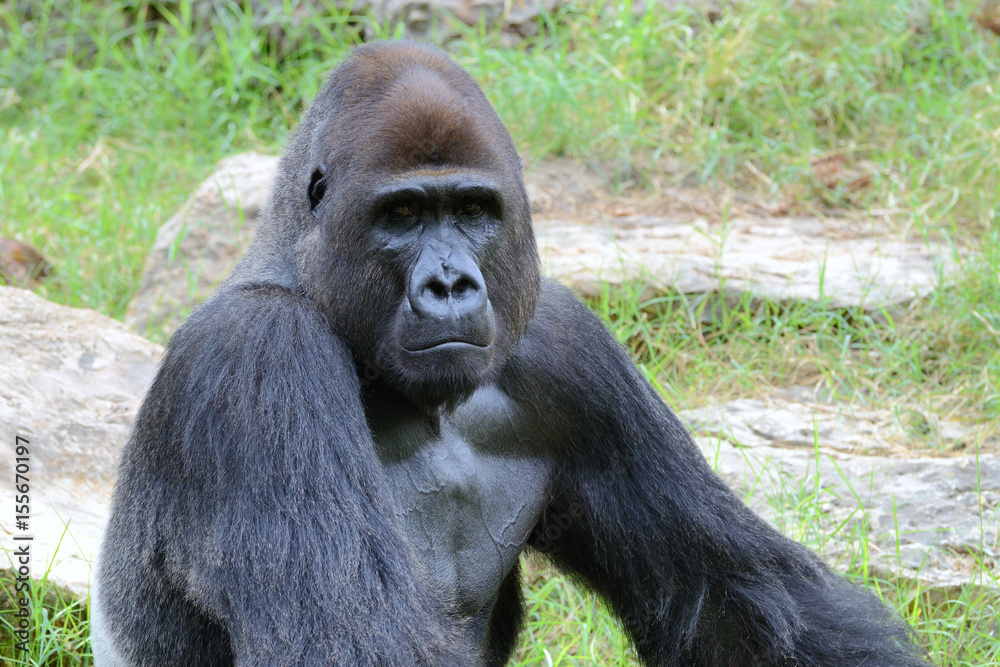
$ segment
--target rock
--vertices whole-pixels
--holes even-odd
[[[122,324],[96,312],[56,305],[19,288],[0,287],[0,392],[0,474],[5,498],[13,505],[16,435],[28,440],[31,514],[27,534],[35,536],[31,544],[33,577],[41,577],[50,565],[49,581],[78,596],[87,594],[91,565],[106,518],[117,459],[141,399],[154,373],[163,348],[136,335]],[[14,526],[12,506],[0,516],[0,548],[14,549],[14,536],[26,534]],[[9,561],[0,558],[0,569],[10,569]]]
[[[535,230],[545,271],[585,295],[598,296],[606,283],[613,289],[627,283],[643,283],[647,286],[640,298],[646,299],[674,290],[691,295],[718,291],[735,298],[749,292],[755,297],[779,301],[825,301],[829,307],[861,306],[868,310],[877,310],[927,295],[936,287],[939,275],[949,276],[957,266],[949,247],[933,242],[917,242],[898,240],[889,234],[846,234],[842,219],[745,217],[712,224],[704,221],[682,222],[669,218],[637,215],[612,218],[604,222],[584,225],[572,220],[536,220]]]
[[[849,408],[832,408],[813,403],[794,401],[755,399],[736,399],[718,408],[688,411],[685,415],[689,428],[702,435],[719,437],[746,447],[756,447],[777,443],[787,447],[797,446],[811,453],[818,442],[822,447],[849,453],[885,453],[905,451],[905,433],[889,414]]]
[[[143,335],[169,334],[179,326],[197,303],[204,299],[226,274],[252,238],[260,212],[266,201],[275,176],[278,158],[246,152],[220,161],[212,175],[202,183],[180,210],[161,227],[145,265],[140,287],[129,306],[125,321]]]
[[[970,583],[1000,589],[981,574],[1000,567],[1000,456],[994,453],[960,456],[906,456],[902,431],[888,423],[887,414],[839,405],[798,400],[785,394],[758,400],[742,400],[682,413],[703,452],[730,486],[749,501],[750,507],[796,539],[808,539],[840,570],[850,554],[857,555],[866,543],[872,570],[879,576],[900,577],[916,582],[946,598]],[[802,533],[796,512],[808,512],[821,509],[826,518],[819,522],[803,519],[809,530]]]

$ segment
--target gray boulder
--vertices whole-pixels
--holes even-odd
[[[26,439],[29,452],[30,517],[25,532],[13,523],[12,507],[0,516],[0,549],[14,549],[16,535],[32,535],[32,575],[39,578],[51,567],[49,581],[76,595],[87,593],[91,565],[106,518],[118,455],[125,441],[140,400],[154,374],[163,348],[142,338],[121,323],[93,311],[56,305],[20,288],[0,287],[0,374],[0,474],[5,499],[13,501],[16,436]],[[0,558],[0,569],[9,569],[10,562]]]
[[[139,289],[130,304],[124,321],[145,336],[169,335],[180,325],[195,305],[203,300],[226,274],[252,239],[261,210],[265,203],[275,176],[278,158],[250,152],[221,160],[211,175],[203,181],[178,212],[161,227],[146,262]]]
[[[968,585],[1000,590],[985,573],[1000,567],[1000,455],[989,453],[958,455],[915,454],[907,449],[906,436],[889,413],[814,400],[799,392],[782,392],[763,399],[745,399],[681,413],[709,461],[733,489],[744,496],[752,508],[790,536],[811,542],[836,569],[845,569],[851,558],[867,551],[870,569],[878,576],[906,579],[945,598]],[[994,451],[997,442],[985,443],[982,431],[952,423],[945,431],[953,438],[964,440],[969,451],[986,444]]]
[[[749,292],[755,297],[779,301],[825,301],[829,307],[861,306],[872,311],[926,296],[959,266],[951,247],[938,242],[903,240],[890,230],[850,229],[852,224],[839,219],[772,217],[743,217],[716,224],[702,220],[691,223],[668,218],[636,215],[583,224],[571,219],[545,219],[536,221],[536,233],[545,271],[585,295],[597,296],[608,283],[612,289],[628,284],[645,284],[644,300],[672,290],[687,294],[719,292],[734,298]]]

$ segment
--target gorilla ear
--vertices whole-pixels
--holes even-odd
[[[326,176],[328,168],[325,163],[321,163],[313,172],[308,190],[308,194],[311,212],[315,217],[319,217],[316,211],[317,206],[319,205],[325,193],[326,187]]]

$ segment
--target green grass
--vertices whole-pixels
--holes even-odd
[[[625,2],[619,15],[600,17],[589,2],[545,18],[541,37],[508,48],[489,30],[469,29],[447,49],[481,82],[530,163],[547,156],[566,156],[607,166],[621,189],[683,183],[738,189],[800,213],[887,218],[901,230],[940,236],[979,252],[950,285],[904,311],[875,313],[745,300],[726,304],[674,295],[643,302],[639,285],[591,302],[672,405],[690,408],[711,397],[734,398],[794,384],[815,385],[840,400],[893,408],[918,448],[944,448],[935,431],[938,418],[983,424],[986,447],[1000,420],[1000,39],[972,25],[975,3],[949,0],[796,3],[761,0],[736,6],[714,24],[691,12],[652,12],[633,20]],[[276,47],[237,6],[222,11],[206,32],[188,1],[156,23],[142,20],[138,1],[110,3],[36,2],[0,2],[0,235],[33,243],[55,266],[56,274],[37,289],[51,300],[123,317],[157,230],[220,158],[249,149],[276,153],[326,73],[357,39],[358,27],[339,15],[297,26],[280,12],[273,17],[288,39]],[[1000,601],[975,585],[975,577],[997,577],[984,563],[956,595],[945,601],[907,582],[872,579],[862,544],[839,567],[882,594],[913,623],[919,639],[940,665],[983,665],[1000,663]],[[527,625],[517,665],[629,664],[631,653],[617,626],[597,601],[539,563],[532,563]],[[35,608],[37,637],[25,664],[86,665],[86,611],[42,585]],[[803,479],[783,525],[818,549],[839,529],[824,520],[818,487]],[[832,155],[872,176],[860,190],[821,184],[811,163]],[[8,633],[0,629],[0,656],[13,656]],[[705,307],[716,314],[702,325]]]
[[[4,562],[4,567],[10,567],[0,579],[0,655],[6,664],[30,666],[67,667],[92,663],[89,659],[89,627],[86,601],[82,601],[66,594],[57,587],[49,584],[49,569],[33,581],[26,591],[13,579],[11,573],[15,568]],[[21,619],[13,615],[14,610],[22,611],[24,598],[28,598],[28,651],[23,651],[16,645],[24,639],[15,635]]]

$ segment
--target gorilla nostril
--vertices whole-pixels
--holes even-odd
[[[453,282],[446,280],[435,279],[429,281],[425,284],[423,289],[430,292],[436,299],[445,300],[449,298],[461,299],[469,293],[473,293],[477,291],[476,283],[467,276],[461,276]]]
[[[443,283],[439,281],[431,281],[426,287],[431,291],[433,295],[439,299],[448,299],[449,291]]]

